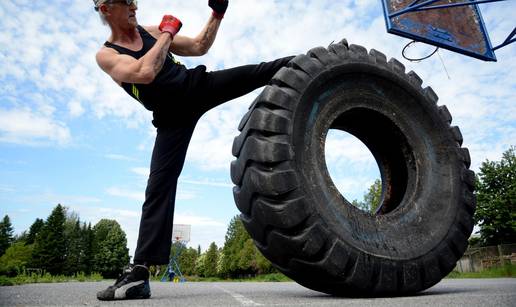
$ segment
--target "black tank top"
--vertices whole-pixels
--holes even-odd
[[[182,94],[184,85],[187,78],[187,68],[176,60],[171,52],[169,52],[162,68],[151,84],[122,83],[122,87],[128,94],[139,102],[147,109],[151,111],[158,109],[161,101],[168,100],[176,94]],[[143,46],[141,50],[135,51],[116,45],[106,41],[104,44],[106,47],[113,48],[121,54],[125,54],[138,59],[145,55],[155,44],[156,39],[142,27],[138,25],[137,27],[143,42]]]

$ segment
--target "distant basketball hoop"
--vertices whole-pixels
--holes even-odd
[[[186,243],[190,242],[191,225],[181,224],[174,224],[173,227],[172,237],[172,241]]]
[[[191,225],[181,224],[174,224],[172,234],[172,243],[180,243],[179,247],[173,250],[169,263],[161,279],[162,282],[168,281],[179,282],[187,282],[181,271],[179,263],[179,258],[182,252],[182,251],[186,249],[186,244],[190,241]]]

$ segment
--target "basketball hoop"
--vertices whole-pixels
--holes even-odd
[[[181,224],[174,224],[173,226],[172,239],[173,242],[180,242],[185,244],[189,242],[190,241],[191,225]]]
[[[419,62],[426,59],[430,58],[432,56],[438,51],[439,47],[435,47],[435,49],[428,55],[418,58],[412,58],[408,56],[407,55],[406,53],[407,49],[416,43],[418,42],[414,40],[405,45],[405,46],[402,51],[402,56],[407,60],[413,62]]]
[[[179,262],[179,258],[182,251],[186,249],[186,244],[190,241],[191,225],[179,224],[173,224],[172,239],[173,244],[177,242],[181,244],[172,254],[168,265],[166,270],[161,279],[162,283],[163,282],[167,281],[167,273],[169,276],[169,280],[176,282],[185,282],[186,280],[183,275],[180,268]]]
[[[502,43],[493,48],[478,5],[486,3],[509,1],[506,0],[382,0],[384,15],[388,32],[420,42],[438,47],[486,61],[497,61],[494,51],[516,42],[516,26]],[[433,55],[437,50],[425,57],[416,58],[408,57],[403,53],[404,58],[411,61],[420,61]],[[411,44],[409,43],[404,50]]]

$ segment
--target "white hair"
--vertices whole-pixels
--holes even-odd
[[[108,25],[108,24],[105,16],[100,10],[98,11],[100,19],[103,25]]]
[[[98,10],[99,16],[101,21],[103,25],[108,25],[106,18],[102,11],[99,8]],[[102,4],[108,1],[106,0],[94,0],[96,7],[99,7],[101,3]]]

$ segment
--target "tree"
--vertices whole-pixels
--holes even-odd
[[[230,222],[225,239],[225,243],[220,256],[221,260],[218,264],[219,275],[223,277],[239,277],[253,275],[260,273],[266,273],[273,272],[274,270],[271,263],[259,252],[251,238],[244,227],[242,222],[239,216],[235,216]]]
[[[376,179],[373,184],[369,187],[368,192],[362,197],[364,197],[363,201],[359,201],[355,200],[352,201],[352,205],[364,211],[369,212],[374,215],[380,204],[382,195],[382,182],[380,179]]]
[[[94,261],[94,253],[93,248],[94,234],[90,222],[86,227],[86,223],[84,223],[81,229],[81,237],[83,241],[82,245],[83,247],[82,259],[80,260],[81,266],[80,271],[81,271],[87,274],[91,274]]]
[[[34,223],[30,226],[28,234],[26,240],[26,244],[33,244],[35,241],[37,234],[40,232],[44,225],[44,220],[42,219],[37,218]]]
[[[369,213],[370,211],[373,215],[375,213],[380,204],[382,195],[382,182],[380,179],[376,179],[373,184],[372,184],[368,190],[368,191],[364,196],[364,201],[369,209]]]
[[[32,262],[33,266],[43,269],[53,275],[60,274],[63,272],[63,267],[65,262],[66,248],[66,244],[64,235],[65,231],[65,208],[58,204],[47,219],[44,226],[38,234],[35,241]]]
[[[30,261],[33,247],[33,245],[27,245],[23,242],[16,242],[11,245],[6,251],[4,255],[0,257],[0,275],[16,276],[16,275],[20,274]]]
[[[477,208],[474,217],[475,221],[480,227],[481,244],[485,246],[489,245],[506,244],[516,243],[516,147],[512,146],[507,151],[503,153],[501,161],[491,161],[487,160],[482,163],[477,179],[476,198],[477,196]]]
[[[13,228],[10,219],[8,215],[5,215],[3,219],[0,223],[0,256],[2,256],[6,251],[12,243],[14,238],[13,235]]]
[[[228,277],[230,276],[235,277],[238,273],[238,253],[241,249],[243,247],[244,237],[242,234],[243,226],[239,216],[235,216],[229,223],[225,238],[225,242],[222,251],[223,255],[222,262],[219,267],[220,267],[220,274],[224,277]]]
[[[206,257],[206,253],[204,253],[197,257],[195,264],[195,274],[201,277],[205,277],[206,276],[205,273]]]
[[[81,271],[82,265],[84,248],[83,245],[83,239],[81,236],[81,229],[80,222],[79,218],[71,217],[69,216],[65,224],[66,255],[64,267],[64,273],[68,275],[72,275]]]
[[[171,251],[171,255],[178,255],[178,264],[180,268],[183,275],[195,275],[195,266],[198,255],[197,250],[193,248],[186,248],[186,246],[180,242],[175,242],[172,246]]]
[[[129,254],[128,252],[126,235],[117,222],[113,220],[102,219],[93,227],[94,237],[94,266],[95,270],[107,278],[111,278],[116,277],[129,262]]]
[[[204,275],[207,277],[215,277],[217,274],[217,266],[219,254],[218,252],[218,248],[214,241],[212,242],[209,247],[206,253],[205,259],[204,270]]]

